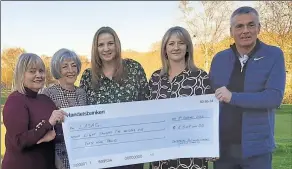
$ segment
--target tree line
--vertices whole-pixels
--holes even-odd
[[[229,47],[233,43],[233,39],[229,35],[229,19],[231,14],[234,9],[232,1],[199,1],[195,2],[185,1],[180,1],[178,8],[183,15],[182,19],[193,38],[194,46],[194,62],[196,66],[208,72],[209,72],[210,64],[213,57],[216,53]],[[258,10],[260,16],[261,28],[259,39],[268,44],[280,47],[284,52],[286,71],[287,69],[287,79],[285,95],[283,103],[288,103],[292,104],[292,30],[292,1],[258,1],[255,8]],[[153,43],[149,51],[147,52],[139,52],[131,50],[126,50],[122,51],[122,57],[134,59],[142,65],[148,78],[150,77],[153,72],[161,67],[160,51],[161,43],[160,41]],[[1,50],[1,86],[9,89],[13,87],[12,81],[14,69],[18,56],[27,51],[23,48],[19,47],[14,48],[9,48]],[[51,56],[41,55],[46,67],[47,78],[46,81],[46,86],[55,82],[55,81],[50,72],[50,62]],[[81,74],[77,77],[76,85],[78,85],[83,71],[91,66],[89,56],[79,55],[82,63]],[[196,10],[196,3],[198,3],[203,7],[203,11]]]

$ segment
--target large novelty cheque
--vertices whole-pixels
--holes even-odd
[[[104,168],[171,159],[192,157],[196,158],[205,157],[219,157],[219,103],[213,94],[205,95],[156,100],[120,103],[95,105],[74,107],[63,109],[69,114],[62,126],[71,169],[89,169]]]

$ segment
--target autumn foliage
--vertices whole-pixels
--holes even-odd
[[[181,0],[179,8],[184,15],[183,19],[187,26],[187,28],[193,37],[194,43],[194,61],[196,66],[209,72],[210,64],[212,59],[216,53],[229,47],[233,43],[233,39],[229,35],[228,19],[231,12],[232,2],[224,1],[208,1],[200,2],[204,8],[205,11],[196,15],[194,7],[190,5],[196,2],[182,1]],[[261,22],[261,32],[259,36],[259,39],[268,44],[280,47],[283,50],[285,59],[287,74],[286,80],[287,79],[285,95],[283,103],[287,103],[292,104],[292,21],[292,3],[289,1],[261,1],[257,3],[257,10],[259,11]],[[153,43],[150,50],[147,52],[139,52],[131,50],[126,50],[122,51],[122,58],[131,58],[139,62],[143,67],[148,78],[150,77],[153,72],[161,67],[160,48],[161,42],[158,41]],[[22,53],[27,51],[19,46],[14,48],[3,49],[1,53],[1,87],[11,89],[13,84],[12,85],[13,74],[17,58]],[[43,55],[41,57],[45,63],[47,76],[46,83],[47,86],[55,82],[50,73],[50,62],[51,56]],[[79,85],[80,78],[83,71],[87,68],[91,66],[90,61],[90,56],[80,56],[82,64],[81,73],[77,78],[76,85]],[[223,14],[219,12],[213,13],[214,9],[219,10],[224,10]],[[201,26],[197,27],[200,22]],[[214,23],[213,26],[209,23]]]

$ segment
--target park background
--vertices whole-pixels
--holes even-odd
[[[233,43],[233,39],[229,36],[229,20],[233,10],[241,6],[246,5],[256,8],[260,14],[261,30],[259,39],[268,44],[280,47],[284,51],[287,80],[283,104],[277,109],[275,135],[277,147],[273,157],[273,169],[285,169],[292,168],[292,1],[255,1],[251,2],[223,1],[197,1],[141,2],[54,2],[1,2],[1,112],[4,104],[13,87],[12,83],[14,68],[18,57],[21,53],[28,52],[36,53],[41,56],[46,66],[47,75],[46,86],[55,82],[50,73],[50,60],[54,52],[61,48],[73,49],[80,57],[82,62],[81,73],[90,66],[90,53],[93,36],[97,29],[102,26],[110,26],[117,32],[122,42],[122,58],[131,58],[139,62],[145,70],[148,79],[153,72],[161,67],[160,52],[161,38],[168,28],[178,25],[186,28],[192,36],[194,45],[194,61],[197,66],[209,73],[211,59],[218,52],[227,48]],[[4,139],[5,135],[5,128],[3,124],[1,113],[1,160],[5,151]],[[76,84],[78,87],[81,74],[77,78]]]

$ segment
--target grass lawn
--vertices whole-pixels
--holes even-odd
[[[273,160],[273,169],[288,169],[292,168],[292,105],[282,105],[280,109],[277,110],[276,117],[275,132],[275,136],[277,147],[275,153],[274,151]],[[1,155],[2,157],[5,151],[4,139],[5,137],[5,128],[2,122],[2,113],[1,114]],[[4,95],[1,95],[1,111],[2,111],[2,107],[6,99],[8,93],[4,93]],[[149,163],[145,164],[144,169],[148,169],[149,167]],[[209,166],[209,169],[213,168],[211,162]]]
[[[288,169],[292,168],[292,105],[283,105],[277,112],[276,119],[275,136],[277,147],[273,157],[273,169]]]

